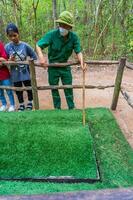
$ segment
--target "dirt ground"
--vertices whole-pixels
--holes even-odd
[[[113,111],[114,116],[116,117],[117,121],[123,132],[127,140],[133,149],[133,110],[128,104],[122,95],[123,94],[120,94],[118,103],[116,111]],[[111,66],[89,66],[86,73],[86,84],[95,85],[110,85],[114,84],[116,76],[117,71],[117,67],[118,66],[115,65]],[[86,101],[85,103],[86,107],[105,107],[110,108],[112,100],[113,92],[114,88],[108,88],[103,90],[95,89],[87,89],[86,92]],[[132,80],[133,76],[133,70],[132,70],[125,68],[122,84],[122,86],[127,92],[129,96],[130,94],[132,101],[133,99],[133,84]],[[39,97],[40,109],[53,109],[53,105],[51,96],[51,92],[48,90],[44,91],[39,91]],[[41,68],[37,68],[36,71],[37,78],[37,82],[38,86],[48,85],[47,76],[47,71]],[[73,78],[73,84],[82,84],[82,71],[78,68],[80,67],[76,66],[72,68]],[[74,96],[76,107],[77,108],[82,108],[82,90],[76,89],[74,89]],[[60,93],[62,101],[62,109],[66,109],[67,105],[65,99],[63,90],[60,90]]]

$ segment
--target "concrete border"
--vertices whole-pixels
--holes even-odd
[[[125,188],[121,189],[105,190],[92,191],[80,192],[63,193],[44,195],[27,195],[7,196],[0,196],[0,200],[133,200],[133,188]]]

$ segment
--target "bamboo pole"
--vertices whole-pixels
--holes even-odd
[[[83,126],[85,126],[86,119],[85,106],[85,70],[83,70],[83,84],[82,97],[83,104],[82,107],[83,105],[82,110],[82,116],[83,120],[82,118],[83,122]]]
[[[127,62],[126,63],[126,67],[129,69],[133,70],[133,63]]]
[[[92,64],[97,65],[114,65],[119,64],[119,61],[107,60],[89,60],[84,62],[87,64],[91,64],[94,65]]]
[[[32,88],[33,98],[34,109],[37,110],[39,109],[39,102],[38,95],[37,84],[36,79],[35,68],[34,61],[33,60],[29,60],[30,71],[31,81]]]
[[[76,62],[68,61],[70,62],[62,63],[55,63],[45,64],[46,69],[48,67],[64,67],[72,65],[78,65],[79,63],[80,62]],[[28,65],[30,60],[31,61],[32,61],[30,58],[29,60],[23,61],[2,61],[1,65],[0,66],[4,65],[8,65],[12,66],[17,64],[18,65],[23,65],[21,64],[26,65]],[[37,68],[38,67],[44,68],[44,66],[42,66],[39,62],[35,61],[34,60],[34,64]]]
[[[61,86],[57,85],[52,85],[48,86],[40,86],[36,87],[39,89],[37,90],[42,90],[57,89],[71,89],[69,88],[78,89],[82,89],[83,87],[83,85],[59,85]],[[103,89],[101,90],[108,88],[114,87],[114,83],[113,85],[106,85],[104,86],[100,85],[94,86],[96,85],[85,85],[85,88],[88,89]]]
[[[72,88],[77,89],[82,89],[83,87],[83,85],[59,85],[61,86],[57,85],[48,85],[44,86],[37,86],[37,90],[44,90],[59,89],[68,89]],[[23,87],[19,88],[21,87],[7,86],[0,86],[0,89],[12,90],[17,91],[23,91],[32,90],[32,87],[31,86]],[[101,90],[108,88],[114,87],[114,85],[108,85],[104,86],[100,85],[94,86],[96,85],[85,85],[85,88],[88,89],[103,89]]]
[[[110,65],[119,64],[119,61],[107,60],[89,60],[84,62],[87,64],[98,65]],[[72,65],[79,65],[79,62],[74,62],[70,61],[66,63],[54,63],[46,64],[46,67],[64,67]],[[21,64],[25,65],[29,64],[29,61],[2,61],[2,64],[0,66],[4,64],[5,65],[11,65],[9,66],[19,64],[21,65]],[[38,67],[45,68],[43,67],[42,67],[40,63],[36,61],[34,61],[34,65],[37,67]]]
[[[124,92],[121,88],[121,92],[123,96],[129,105],[133,108],[133,99],[131,99],[131,98],[125,90]]]
[[[121,58],[120,61],[119,66],[117,72],[116,80],[115,81],[115,85],[113,97],[111,108],[112,110],[116,110],[117,105],[120,91],[121,87],[122,78],[124,70],[124,69],[126,62],[126,58]]]

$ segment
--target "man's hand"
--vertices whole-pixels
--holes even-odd
[[[82,69],[85,73],[87,71],[87,67],[86,63],[82,63],[81,66]]]
[[[46,59],[45,59],[41,48],[37,45],[36,46],[36,51],[38,55],[39,60],[39,64],[40,63],[42,67],[47,68],[47,64],[48,64]]]
[[[40,57],[39,60],[40,65],[45,68],[47,68],[47,64],[48,64],[46,59],[44,57]]]
[[[81,67],[84,72],[87,70],[87,67],[83,60],[83,54],[81,52],[77,54],[78,61],[80,62]]]

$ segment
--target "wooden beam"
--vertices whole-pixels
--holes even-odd
[[[111,60],[113,61],[107,60],[88,60],[90,61],[85,61],[86,64],[90,64],[94,65],[92,64],[97,65],[113,65],[116,64],[114,65],[119,64],[119,61],[115,61]]]
[[[21,87],[7,86],[0,86],[0,89],[10,90],[17,91],[23,91],[32,90],[32,87],[27,87],[29,86],[25,87]]]
[[[85,72],[83,69],[83,82],[82,95],[82,104],[83,102],[82,109],[82,117],[83,125],[84,127],[86,123],[86,119],[85,106]]]
[[[115,81],[115,85],[113,97],[111,108],[112,110],[116,110],[117,105],[119,96],[119,91],[120,93],[122,79],[125,65],[126,63],[126,58],[121,58],[120,61],[119,66],[117,72],[116,80]]]
[[[126,67],[132,70],[133,70],[133,63],[127,62],[126,63]]]
[[[133,108],[133,102],[127,92],[122,90],[121,88],[121,92],[123,96],[129,105]]]
[[[48,67],[64,67],[72,65],[78,65],[79,63],[80,62],[75,62],[69,61],[71,62],[63,63],[53,63],[47,64],[45,65],[46,69]],[[2,64],[0,65],[8,65],[6,66],[11,65],[9,66],[18,65],[29,65],[29,61],[30,62],[33,60],[29,60],[27,61],[2,61]],[[33,61],[35,66],[38,67],[40,67],[45,68],[43,67],[42,67],[38,61]]]
[[[32,87],[33,101],[35,110],[38,110],[39,108],[39,101],[38,94],[37,83],[36,79],[35,68],[34,61],[30,60],[29,61],[30,70],[31,82]]]
[[[44,90],[59,89],[68,89],[72,88],[77,89],[82,89],[83,87],[83,85],[62,85],[60,86],[56,85],[58,86],[53,85],[53,86],[51,85],[49,86],[37,86],[37,90]],[[0,86],[0,90],[1,89],[11,90],[9,89],[16,91],[25,91],[30,90],[33,88],[31,87],[23,87],[19,88],[21,87],[6,86]],[[114,87],[114,85],[108,85],[104,86],[98,85],[99,86],[89,85],[85,85],[85,88],[88,89],[104,89]]]
[[[119,64],[119,61],[109,61],[105,60],[107,61],[103,60],[104,61],[96,60],[89,60],[84,62],[87,64],[98,65],[108,65]],[[47,64],[45,65],[46,69],[48,67],[64,67],[68,66],[79,65],[79,62],[67,61],[69,62],[63,63],[53,63]],[[9,66],[18,65],[28,65],[30,60],[28,61],[2,61],[2,64],[0,65],[11,65]],[[34,61],[34,65],[37,67],[40,67],[45,68],[43,67],[42,67],[38,61]]]

